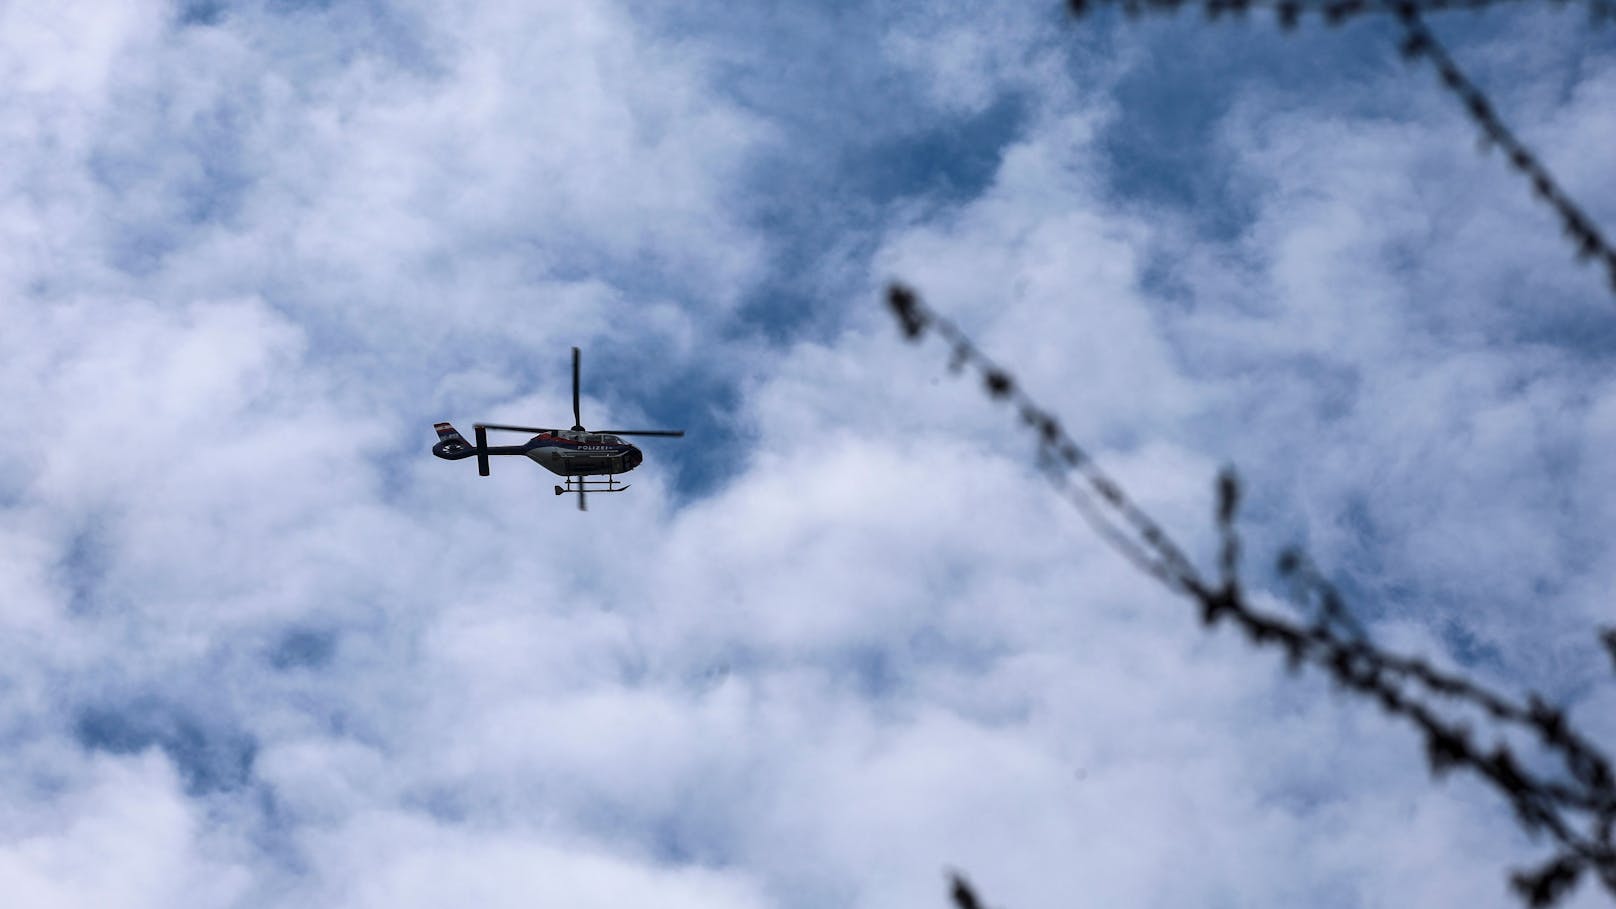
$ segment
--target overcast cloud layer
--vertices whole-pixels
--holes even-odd
[[[1281,34],[1262,16],[1242,25],[1062,18],[1058,4],[922,4],[87,2],[0,5],[0,378],[12,426],[0,448],[0,895],[22,907],[942,907],[945,868],[963,868],[997,906],[1510,906],[1504,875],[1541,857],[1494,794],[1461,777],[1432,785],[1415,736],[1199,621],[1105,546],[1043,486],[1016,422],[947,370],[945,350],[906,346],[878,302],[885,281],[904,278],[1007,365],[1199,559],[1211,555],[1211,478],[1230,463],[1247,479],[1248,584],[1281,609],[1270,564],[1283,545],[1304,544],[1382,641],[1506,686],[1546,691],[1607,744],[1616,741],[1616,696],[1594,637],[1616,587],[1616,303],[1498,156],[1477,155],[1473,127],[1427,71],[1403,63],[1387,22]],[[1518,11],[1438,20],[1462,63],[1608,234],[1616,233],[1616,32],[1579,13]],[[430,456],[431,422],[564,420],[568,345],[584,348],[585,423],[690,426],[684,441],[649,440],[631,491],[576,513],[534,466],[499,460],[492,478]]]

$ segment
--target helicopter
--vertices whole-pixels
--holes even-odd
[[[438,440],[431,452],[441,459],[456,460],[476,456],[479,476],[490,476],[489,457],[500,455],[523,455],[563,478],[566,484],[553,487],[557,496],[572,492],[578,493],[578,510],[587,510],[586,492],[622,492],[630,487],[617,481],[617,475],[631,471],[642,463],[643,455],[639,448],[622,440],[621,436],[683,437],[684,430],[586,430],[581,423],[579,402],[580,348],[572,347],[572,399],[575,421],[570,430],[485,423],[474,423],[475,446],[471,444],[448,422],[435,423]],[[488,431],[520,432],[534,434],[525,444],[489,446],[487,442]]]

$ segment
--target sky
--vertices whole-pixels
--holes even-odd
[[[880,301],[888,281],[906,281],[1002,364],[1205,566],[1214,566],[1213,482],[1226,464],[1243,476],[1246,587],[1269,609],[1290,610],[1274,558],[1303,546],[1379,642],[1516,692],[1542,691],[1609,750],[1616,745],[1616,681],[1594,635],[1616,615],[1616,298],[1497,154],[1479,153],[1474,126],[1429,70],[1399,57],[1394,24],[1371,17],[1336,28],[1099,13],[1073,22],[1056,2],[783,3],[64,0],[0,5],[0,383],[12,429],[0,446],[0,894],[27,907],[941,907],[957,869],[996,907],[1512,905],[1506,874],[1546,858],[1494,793],[1462,775],[1432,782],[1416,734],[1219,630],[1108,548],[1039,477],[1032,440],[934,345],[907,345]],[[1524,5],[1432,16],[1433,30],[1607,235],[1616,235],[1616,25]],[[575,509],[536,465],[497,460],[492,477],[431,457],[432,423],[564,421],[572,345],[582,347],[585,424],[686,427],[684,440],[648,440],[630,492]]]

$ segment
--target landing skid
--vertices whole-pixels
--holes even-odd
[[[620,484],[610,474],[604,480],[587,476],[570,476],[565,478],[565,486],[554,486],[554,492],[558,496],[571,492],[578,493],[578,507],[580,511],[586,511],[586,492],[606,493],[611,492],[621,492],[630,488],[630,484]]]

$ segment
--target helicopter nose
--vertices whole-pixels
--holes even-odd
[[[636,447],[631,446],[626,454],[627,465],[630,470],[639,466],[643,458],[642,452]]]

